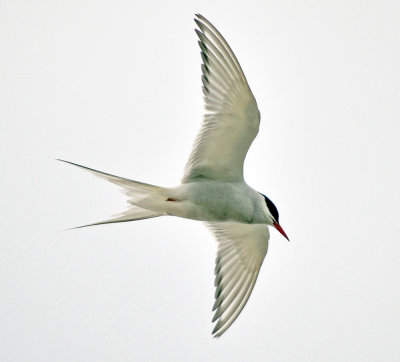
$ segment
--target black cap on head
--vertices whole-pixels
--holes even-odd
[[[277,223],[279,224],[279,214],[277,209],[273,202],[267,197],[265,195],[261,194],[264,198],[268,208],[271,214]]]

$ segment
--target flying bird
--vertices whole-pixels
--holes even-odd
[[[199,28],[195,30],[199,39],[202,61],[201,70],[206,114],[185,168],[181,185],[171,188],[161,187],[136,181],[102,172],[67,161],[60,160],[87,170],[95,175],[119,186],[128,198],[129,206],[127,210],[113,218],[83,226],[89,226],[146,219],[167,215],[203,221],[214,235],[218,243],[215,271],[215,302],[213,308],[215,312],[212,322],[216,322],[212,333],[214,337],[219,337],[232,325],[246,304],[252,291],[268,248],[269,234],[268,226],[273,226],[288,240],[287,236],[279,223],[279,216],[277,208],[269,198],[248,186],[243,177],[243,164],[249,148],[259,130],[260,113],[239,62],[227,42],[215,27],[202,15],[196,14],[195,22]]]

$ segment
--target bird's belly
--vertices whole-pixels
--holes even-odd
[[[174,196],[177,200],[170,203],[170,214],[186,218],[204,221],[234,221],[246,223],[258,223],[259,221],[255,220],[256,210],[256,204],[254,198],[254,191],[244,184],[238,183],[230,183],[208,182],[205,181],[182,185],[174,190]]]

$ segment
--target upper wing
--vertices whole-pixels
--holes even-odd
[[[203,62],[202,67],[202,77],[205,106],[207,111],[200,131],[195,141],[193,149],[185,169],[183,183],[203,177],[216,180],[233,181],[243,180],[243,165],[248,149],[256,136],[259,128],[260,114],[254,97],[249,87],[243,72],[233,52],[223,37],[211,23],[201,15],[197,14],[196,22],[200,30],[196,29],[199,40]]]
[[[216,288],[215,295],[215,303],[213,307],[216,311],[213,318],[213,322],[218,320],[212,333],[216,337],[221,336],[231,325],[236,319],[244,307],[251,294],[261,266],[268,249],[269,232],[267,225],[257,224],[247,224],[231,222],[219,222],[217,223],[207,223],[208,227],[212,230],[219,244],[215,270],[215,283]]]

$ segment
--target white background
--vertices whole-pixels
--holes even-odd
[[[0,361],[398,361],[400,357],[400,228],[399,224],[400,146],[400,6],[398,1],[208,1],[51,1],[0,1],[0,158],[1,164],[0,233]],[[269,196],[279,208],[281,224],[293,242],[289,243],[278,233],[272,230],[269,251],[250,301],[231,329],[219,340],[211,338],[215,241],[201,223],[170,217],[69,231],[61,230],[103,219],[126,208],[124,198],[115,187],[80,170],[54,160],[61,158],[136,180],[167,186],[178,184],[203,114],[200,74],[200,57],[192,18],[196,11],[208,17],[227,38],[243,67],[261,111],[261,130],[249,153],[245,169],[247,183]]]

